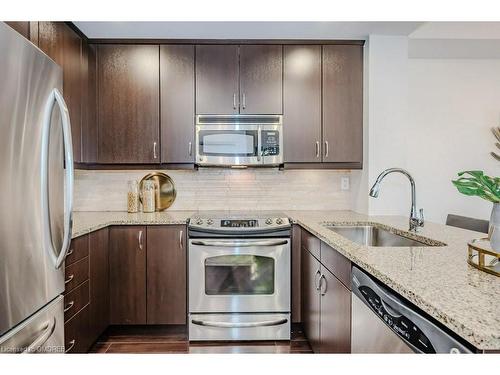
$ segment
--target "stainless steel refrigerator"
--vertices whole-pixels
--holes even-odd
[[[62,97],[62,69],[35,46],[4,23],[0,22],[0,283],[0,353],[23,352],[64,352],[64,319],[63,306],[64,276],[64,261],[71,239],[73,184],[73,160],[69,113]]]

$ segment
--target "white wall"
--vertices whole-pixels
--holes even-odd
[[[444,222],[448,212],[479,218],[488,219],[491,212],[491,204],[477,197],[467,197],[459,194],[449,180],[455,178],[458,171],[475,169],[484,170],[491,175],[500,176],[500,164],[489,155],[494,146],[494,138],[489,128],[493,126],[498,126],[500,118],[500,60],[409,59],[409,123],[412,137],[408,137],[409,167],[417,181],[417,191],[419,195],[419,203],[425,208],[428,219],[433,221]]]
[[[365,88],[367,92],[366,104],[367,108],[366,123],[368,130],[368,139],[365,145],[369,161],[365,162],[365,170],[358,175],[354,173],[353,177],[358,185],[358,189],[353,189],[353,207],[356,211],[374,214],[397,214],[408,215],[410,204],[409,185],[403,176],[390,175],[382,184],[380,196],[376,199],[370,198],[364,203],[360,197],[367,194],[370,186],[383,169],[396,166],[408,169],[416,181],[418,206],[425,209],[426,218],[431,221],[444,222],[449,212],[488,220],[492,205],[478,198],[466,197],[458,193],[450,182],[459,170],[480,169],[492,175],[499,176],[500,166],[488,153],[494,148],[494,139],[489,128],[500,123],[500,59],[456,59],[438,58],[430,59],[408,58],[408,41],[407,37],[370,36],[366,51],[367,59]]]

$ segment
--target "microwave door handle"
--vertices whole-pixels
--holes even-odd
[[[203,246],[226,247],[248,247],[255,246],[268,247],[284,245],[288,244],[288,240],[271,240],[239,242],[231,241],[213,241],[193,240],[191,245]]]
[[[260,162],[261,162],[262,148],[262,141],[261,132],[262,130],[260,124],[258,127],[258,139],[257,156],[257,161]]]
[[[68,109],[62,95],[55,87],[51,92],[46,103],[42,128],[41,153],[41,190],[42,220],[44,231],[44,236],[45,248],[49,251],[49,255],[53,262],[56,269],[60,268],[66,257],[69,249],[71,239],[73,196],[73,179],[74,175],[73,156],[71,134],[71,127]],[[57,103],[61,113],[61,118],[63,135],[65,166],[65,188],[64,197],[65,201],[64,214],[64,227],[63,242],[59,253],[56,253],[53,247],[53,241],[50,226],[49,192],[48,189],[49,183],[48,179],[49,171],[48,159],[49,149],[49,142],[52,114],[55,103]]]

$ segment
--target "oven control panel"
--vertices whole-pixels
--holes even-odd
[[[263,130],[261,134],[262,144],[262,156],[270,156],[279,155],[280,151],[279,143],[279,135],[280,137],[279,131],[275,130],[271,131],[272,130]]]
[[[254,219],[239,220],[227,219],[222,219],[220,222],[220,226],[224,228],[231,227],[235,228],[242,227],[257,227],[258,225],[258,220]]]

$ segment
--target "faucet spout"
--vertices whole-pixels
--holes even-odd
[[[410,182],[411,190],[411,207],[409,223],[409,231],[417,231],[419,228],[424,226],[424,222],[423,209],[417,212],[416,203],[416,195],[415,182],[413,178],[408,171],[401,168],[389,168],[380,173],[372,187],[369,194],[372,197],[377,198],[379,194],[381,182],[388,174],[393,173],[400,173],[406,176]]]

